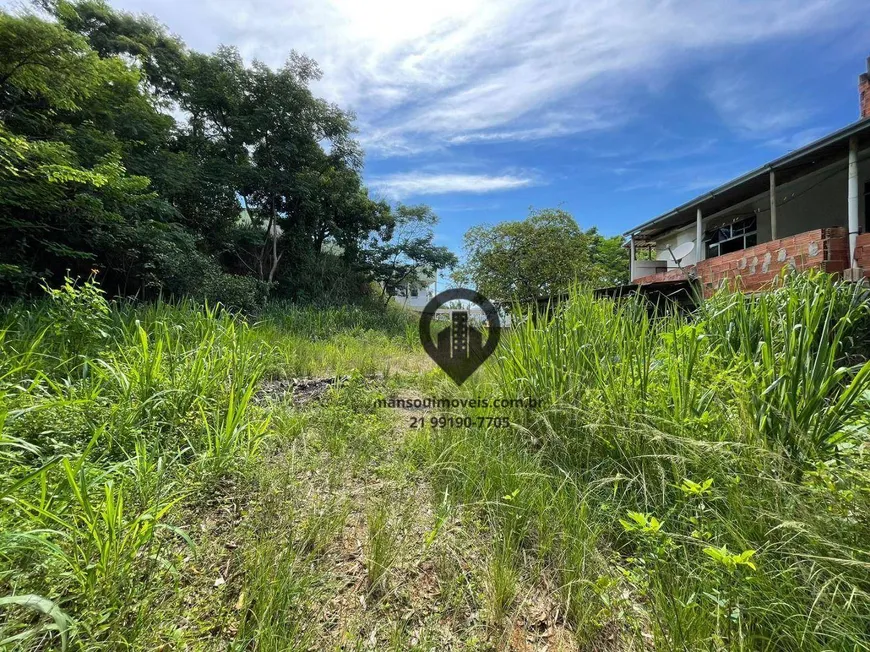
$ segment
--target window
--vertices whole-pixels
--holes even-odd
[[[717,256],[742,250],[757,245],[757,218],[753,216],[733,223],[729,225],[716,228],[705,232],[706,252],[706,258],[712,258]]]

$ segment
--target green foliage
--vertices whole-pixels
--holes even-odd
[[[199,455],[202,461],[204,473],[213,478],[222,478],[239,465],[243,465],[254,458],[270,424],[268,418],[252,420],[247,413],[250,407],[255,385],[253,379],[247,386],[229,394],[226,406],[217,406],[210,417],[200,406],[202,420],[203,432],[198,441],[194,440],[190,441],[191,450]],[[252,373],[252,378],[258,378],[263,372],[262,368]]]
[[[51,108],[71,110],[78,109],[81,102],[91,95],[100,82],[100,70],[103,64],[97,54],[90,49],[85,39],[58,24],[45,21],[33,15],[27,15],[17,18],[4,13],[0,17],[0,87],[5,103],[16,97],[34,96],[41,97]]]
[[[0,642],[13,649],[273,648],[323,648],[328,635],[345,636],[322,609],[336,596],[360,607],[358,613],[381,630],[392,613],[404,613],[411,577],[439,581],[437,623],[465,623],[474,612],[491,640],[511,633],[542,586],[579,644],[593,647],[606,636],[625,649],[714,649],[852,650],[866,648],[868,581],[870,474],[866,453],[869,393],[861,359],[868,300],[853,287],[816,274],[786,278],[770,297],[717,296],[695,316],[651,317],[642,303],[601,301],[580,290],[548,321],[517,320],[495,356],[462,389],[421,367],[405,332],[413,320],[400,310],[270,303],[254,323],[222,307],[158,301],[145,305],[105,300],[92,281],[68,284],[40,302],[3,307],[0,323]],[[473,408],[467,416],[508,416],[512,427],[421,428],[397,451],[397,415],[375,405],[376,399],[413,389],[429,396],[542,399],[534,409]],[[808,396],[826,392],[816,414],[787,438],[759,419],[754,394],[780,376],[803,373]],[[341,376],[330,388],[301,407],[291,400],[288,379],[303,375]],[[89,304],[104,334],[91,347],[75,349],[58,320],[87,329]],[[769,391],[764,410],[799,418],[802,393]],[[478,533],[486,543],[473,554],[457,546],[458,540]],[[416,500],[413,511],[393,499],[395,486],[406,487]],[[840,381],[829,385],[799,365],[819,365]],[[792,338],[808,322],[821,330],[809,343]],[[814,300],[809,311],[788,309],[795,297]],[[411,637],[398,632],[396,646],[411,647]],[[432,492],[432,510],[415,497]],[[819,437],[819,422],[837,437]],[[405,363],[415,375],[395,377]],[[452,613],[456,600],[469,610]]]
[[[594,227],[586,231],[581,230],[571,215],[560,209],[531,210],[529,217],[522,221],[500,223],[494,226],[473,226],[465,235],[466,262],[453,276],[458,283],[472,286],[489,298],[506,304],[516,299],[523,304],[562,295],[578,282],[599,287],[618,284],[628,280],[628,256],[619,237],[605,238]]]
[[[499,534],[523,541],[516,555],[558,578],[575,629],[588,644],[620,622],[625,648],[688,649],[863,649],[870,620],[858,603],[870,596],[867,520],[857,516],[870,509],[870,478],[866,458],[870,391],[864,334],[870,323],[870,300],[864,287],[816,273],[785,276],[771,293],[753,296],[720,292],[694,315],[651,316],[641,302],[598,300],[578,288],[548,322],[519,318],[481,374],[454,393],[459,396],[535,397],[544,404],[536,409],[468,410],[471,415],[509,416],[514,430],[484,426],[429,435],[420,443],[432,465],[437,493],[448,492],[456,501],[479,505]]]
[[[321,75],[315,61],[291,52],[284,65],[276,70],[260,62],[246,63],[236,48],[222,47],[210,55],[190,50],[154,18],[117,11],[100,0],[45,0],[40,3],[56,20],[0,12],[0,231],[0,295],[32,294],[41,282],[58,283],[66,271],[75,278],[99,268],[101,284],[114,295],[194,297],[253,312],[270,292],[298,300],[354,298],[369,279],[384,274],[383,251],[363,251],[373,234],[382,246],[396,225],[406,222],[406,210],[372,200],[362,182],[362,152],[355,140],[352,115],[316,97],[309,88]],[[431,246],[431,240],[397,243],[402,255],[422,269],[453,260],[447,251]],[[177,123],[166,108],[178,107],[188,119]]]
[[[704,308],[714,343],[728,348],[737,359],[750,366],[747,406],[760,436],[784,446],[795,460],[831,455],[848,435],[842,429],[860,409],[860,399],[870,380],[870,366],[851,362],[852,355],[865,353],[867,347],[861,340],[866,331],[870,305],[866,288],[859,284],[838,283],[832,276],[813,271],[806,275],[794,276],[771,292],[752,297],[736,294],[721,294]]]
[[[431,228],[437,224],[438,218],[426,205],[408,206],[399,204],[392,220],[369,244],[365,266],[371,279],[378,283],[382,290],[382,296],[387,302],[400,288],[419,289],[426,279],[433,279],[439,270],[450,270],[457,264],[457,257],[446,248],[434,245],[434,234]]]
[[[515,551],[507,542],[500,542],[496,544],[494,553],[486,566],[485,586],[484,584],[489,623],[494,627],[501,628],[517,597],[519,574],[516,566]]]
[[[82,283],[69,279],[39,303],[15,303],[0,310],[0,640],[4,649],[114,649],[148,647],[156,630],[168,636],[163,618],[179,588],[200,576],[203,513],[223,513],[213,504],[243,495],[265,473],[264,449],[291,428],[298,432],[307,419],[294,410],[280,411],[257,395],[268,375],[335,374],[348,366],[372,364],[372,372],[384,372],[385,357],[409,357],[404,334],[408,316],[396,310],[374,312],[371,307],[315,308],[273,304],[256,325],[222,307],[158,301],[145,305],[106,300],[92,277]],[[249,599],[240,618],[238,640],[284,650],[286,641],[306,639],[287,622],[292,610],[299,624],[306,621],[298,603],[309,585],[305,571],[328,539],[344,526],[338,506],[295,531],[291,541],[277,540],[269,527],[252,538],[258,545],[247,550],[238,567],[245,568]],[[376,395],[358,375],[345,387],[335,390],[335,402],[310,422],[323,432],[324,446],[353,458],[392,424],[371,410]],[[342,340],[329,357],[322,357],[313,343],[329,338]],[[287,573],[276,583],[275,568]]]
[[[0,606],[8,609],[11,605],[34,610],[51,618],[53,624],[43,624],[7,637],[0,640],[0,645],[10,645],[14,643],[22,643],[34,638],[39,638],[43,632],[57,631],[61,640],[61,650],[65,651],[68,647],[69,636],[74,626],[70,618],[53,602],[35,595],[14,595],[10,596],[0,597]]]
[[[751,561],[756,551],[754,550],[746,550],[738,554],[729,552],[725,544],[720,548],[707,547],[703,549],[704,553],[723,566],[730,572],[734,572],[739,566],[746,566],[752,570],[757,570],[755,563]]]
[[[62,342],[64,351],[80,356],[91,355],[98,352],[100,346],[109,336],[107,332],[110,310],[103,291],[95,282],[95,275],[91,275],[83,284],[78,285],[78,281],[65,277],[63,286],[56,289],[44,286],[51,300],[49,313],[56,338]]]
[[[713,483],[713,479],[709,478],[702,483],[697,483],[687,478],[685,478],[680,486],[680,490],[687,496],[698,497],[709,494]]]
[[[128,172],[130,167],[139,167],[131,155],[132,141],[124,143],[122,130],[114,130],[114,114],[137,112],[137,121],[150,121],[147,130],[165,131],[166,124],[155,107],[142,100],[138,72],[117,58],[101,59],[84,38],[56,24],[31,16],[14,17],[0,12],[0,139],[9,146],[0,166],[0,195],[3,205],[0,220],[5,236],[0,252],[7,265],[0,280],[6,285],[0,291],[22,291],[39,276],[60,276],[63,269],[72,268],[75,274],[82,274],[112,251],[115,234],[139,214],[150,209],[156,200],[147,176]],[[144,141],[144,124],[135,138]]]
[[[654,516],[632,511],[628,511],[627,515],[630,520],[626,520],[620,519],[620,522],[626,532],[639,532],[645,535],[653,535],[658,534],[663,524]]]
[[[367,543],[365,553],[367,579],[370,593],[376,596],[383,594],[386,588],[389,573],[398,558],[400,542],[399,537],[399,531],[387,505],[380,503],[371,508],[367,516]]]

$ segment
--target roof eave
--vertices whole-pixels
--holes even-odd
[[[630,236],[655,224],[676,216],[680,213],[698,207],[706,201],[735,188],[740,185],[778,168],[792,163],[815,152],[831,145],[842,139],[846,139],[865,130],[870,130],[870,119],[864,118],[849,125],[799,149],[793,151],[689,201],[668,212],[641,224],[623,233],[623,236]],[[687,220],[687,225],[692,220]],[[677,226],[672,228],[681,228]]]

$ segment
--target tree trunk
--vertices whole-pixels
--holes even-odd
[[[274,197],[272,197],[272,214],[270,218],[270,227],[272,244],[271,261],[271,265],[268,277],[268,282],[272,284],[280,259],[283,254],[279,255],[277,248],[278,231],[277,220]]]
[[[258,256],[259,276],[261,281],[266,281],[266,275],[264,269],[264,264],[268,249],[269,238],[271,234],[274,217],[271,213],[267,224],[266,235]]]

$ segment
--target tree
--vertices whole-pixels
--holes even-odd
[[[363,152],[354,138],[354,116],[312,94],[311,85],[321,74],[315,61],[291,51],[285,65],[275,70],[257,60],[247,64],[236,49],[223,46],[210,54],[191,51],[154,18],[116,11],[102,0],[35,0],[54,20],[28,15],[14,17],[0,10],[0,234],[0,294],[22,294],[66,275],[86,276],[96,267],[106,288],[118,294],[187,294],[216,299],[222,287],[233,289],[233,302],[249,305],[269,289],[292,298],[320,298],[319,288],[330,286],[333,300],[352,295],[374,274],[372,264],[381,255],[379,275],[387,263],[386,242],[396,224],[406,227],[406,216],[371,198],[362,182]],[[396,266],[400,260],[449,260],[423,239],[402,241],[404,251],[393,251]],[[364,251],[372,234],[376,234],[376,252]],[[250,301],[237,298],[250,289]]]
[[[179,38],[168,33],[166,29],[152,17],[115,11],[103,0],[80,0],[74,3],[67,0],[35,0],[37,4],[50,13],[71,32],[83,35],[102,59],[122,55],[133,58],[152,92],[168,101],[176,100],[184,81],[184,67],[187,53],[184,44]]]
[[[0,230],[3,234],[0,252],[4,264],[0,272],[0,284],[21,291],[47,270],[61,271],[67,266],[83,272],[101,259],[101,249],[112,244],[110,234],[156,199],[145,176],[129,174],[123,162],[124,151],[117,138],[96,128],[101,115],[113,112],[112,100],[135,98],[139,76],[116,59],[102,60],[82,38],[54,24],[29,16],[19,18],[0,13],[0,139],[4,152],[0,160]]]
[[[361,151],[352,137],[352,116],[312,95],[308,85],[321,75],[314,61],[292,52],[285,65],[276,71],[256,61],[248,68],[235,48],[221,47],[214,55],[191,54],[180,104],[191,116],[186,137],[192,149],[223,171],[223,179],[240,199],[251,226],[237,231],[238,239],[232,249],[242,267],[270,284],[280,280],[293,285],[294,279],[287,277],[294,264],[280,274],[279,267],[291,254],[298,260],[316,261],[327,238],[335,240],[349,255],[357,253],[359,240],[384,223],[381,207],[368,198],[359,173],[362,163]]]
[[[493,226],[483,225],[471,227],[464,237],[466,261],[453,276],[456,283],[473,286],[491,300],[503,304],[516,300],[526,303],[558,295],[568,290],[575,281],[596,286],[610,285],[626,281],[628,276],[628,257],[619,237],[605,238],[594,227],[583,232],[569,213],[559,209],[530,210],[529,217],[523,221],[505,222]]]
[[[373,236],[367,247],[365,266],[370,278],[381,286],[381,296],[385,305],[401,286],[410,289],[421,287],[423,279],[433,277],[440,270],[450,270],[458,263],[457,258],[448,248],[434,245],[434,234],[432,229],[439,220],[430,207],[423,205],[410,206],[399,204],[392,213],[390,223]]]
[[[307,85],[320,77],[320,71],[311,59],[292,53],[285,66],[275,72],[256,61],[251,71],[248,99],[248,140],[252,149],[252,186],[244,195],[248,209],[265,218],[270,247],[264,249],[269,282],[273,280],[282,254],[279,250],[278,230],[285,235],[285,249],[291,239],[303,240],[313,249],[321,244],[329,229],[324,227],[320,217],[330,211],[323,195],[329,195],[329,188],[324,189],[323,173],[331,167],[349,174],[344,179],[352,184],[351,196],[361,188],[359,176],[353,173],[361,166],[361,152],[352,138],[352,118],[337,107],[313,96]],[[326,154],[323,148],[325,142],[330,143],[330,154]],[[346,184],[341,192],[348,193]]]

